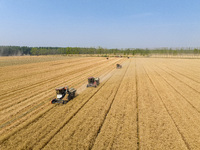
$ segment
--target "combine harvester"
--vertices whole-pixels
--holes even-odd
[[[98,78],[90,77],[89,76],[88,81],[87,87],[97,87],[100,83],[100,79],[97,77]]]
[[[51,102],[52,104],[59,103],[65,104],[75,97],[76,95],[76,89],[72,88],[69,89],[67,85],[66,87],[61,87],[54,89],[56,90],[57,98],[53,99]],[[66,100],[63,100],[67,93],[68,95]]]
[[[123,68],[122,67],[122,65],[118,64],[116,64],[116,68],[119,69]]]

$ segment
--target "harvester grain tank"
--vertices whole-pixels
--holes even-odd
[[[100,78],[96,77],[97,78],[93,77],[89,77],[88,80],[87,88],[88,87],[97,87],[100,83]]]
[[[76,96],[76,89],[72,88],[69,89],[67,85],[66,87],[60,87],[55,89],[56,91],[56,93],[57,97],[51,101],[52,104],[59,103],[65,104],[66,103],[72,99]],[[67,99],[65,100],[63,100],[64,98],[68,93]]]

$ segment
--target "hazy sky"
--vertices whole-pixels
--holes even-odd
[[[106,48],[143,48],[166,47],[200,47],[200,0],[0,0],[0,45],[33,46],[53,46],[66,47],[70,46],[87,47],[96,47],[100,46]]]

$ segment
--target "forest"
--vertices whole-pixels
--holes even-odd
[[[12,56],[31,55],[61,55],[80,54],[97,54],[101,56],[114,55],[138,55],[147,56],[155,54],[162,55],[182,55],[184,54],[189,55],[193,54],[194,55],[199,55],[200,53],[200,49],[198,48],[187,48],[176,49],[168,48],[146,49],[137,48],[115,49],[109,49],[100,47],[96,48],[92,47],[88,48],[84,47],[37,47],[17,46],[0,46],[0,56]]]

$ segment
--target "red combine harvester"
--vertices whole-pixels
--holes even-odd
[[[100,79],[98,78],[90,77],[89,76],[88,81],[87,87],[97,87],[100,83]]]

